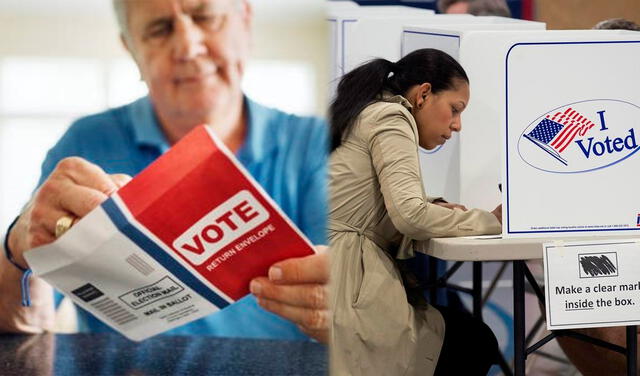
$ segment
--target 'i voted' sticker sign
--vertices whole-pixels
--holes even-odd
[[[606,168],[625,161],[639,150],[640,134],[640,107],[626,101],[611,99],[596,99],[567,104],[553,109],[543,114],[531,122],[521,134],[518,144],[518,153],[524,162],[537,169],[553,173],[581,173]]]

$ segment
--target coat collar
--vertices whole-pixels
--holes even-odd
[[[411,111],[413,107],[409,100],[404,97],[401,95],[397,95],[385,90],[381,95],[381,100],[385,102],[393,103],[397,103],[402,105],[406,108],[411,112]]]

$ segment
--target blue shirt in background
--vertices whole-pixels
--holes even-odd
[[[320,119],[309,117],[300,117],[262,106],[245,98],[248,123],[248,133],[244,144],[237,153],[237,158],[291,219],[314,244],[327,244],[325,235],[327,210],[326,171],[328,148],[328,131],[325,123]],[[160,127],[149,98],[144,97],[128,105],[83,118],[73,123],[56,145],[49,151],[43,165],[39,185],[47,178],[61,159],[71,156],[78,156],[98,165],[109,174],[122,173],[134,176],[151,163],[170,147]],[[198,334],[231,337],[271,338],[276,339],[300,339],[307,338],[295,325],[260,308],[251,294],[220,312],[171,330],[167,334]],[[114,331],[85,311],[78,307],[79,330],[86,332]]]

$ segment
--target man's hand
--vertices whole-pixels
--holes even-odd
[[[101,203],[112,193],[131,179],[125,175],[109,175],[97,166],[81,158],[66,158],[59,163],[49,177],[40,187],[22,213],[18,221],[9,234],[9,245],[15,261],[24,268],[28,266],[23,255],[25,251],[54,241],[56,222],[64,215],[78,220]],[[53,328],[55,313],[51,288],[46,282],[32,277],[30,285],[31,307],[20,306],[21,295],[20,286],[21,272],[2,257],[0,263],[0,332],[39,333]]]
[[[99,167],[83,159],[72,157],[61,160],[49,177],[40,187],[21,215],[18,221],[9,235],[9,244],[15,260],[22,266],[27,266],[23,253],[33,248],[50,243],[55,240],[55,228],[57,220],[63,216],[67,216],[80,219],[103,202],[114,192],[132,178],[124,174],[108,175]]]
[[[306,334],[322,343],[327,343],[329,335],[330,312],[328,306],[329,257],[324,246],[317,246],[319,253],[305,257],[288,259],[274,264],[269,270],[269,277],[260,277],[253,280],[250,285],[250,290],[257,298],[259,305],[263,308],[295,323]]]

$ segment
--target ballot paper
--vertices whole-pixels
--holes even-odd
[[[147,168],[53,243],[27,252],[25,256],[35,275],[42,278],[61,291],[76,303],[128,338],[139,341],[211,314],[233,303],[247,294],[250,279],[266,274],[271,264],[284,259],[309,255],[315,252],[311,244],[207,126],[199,126]]]

